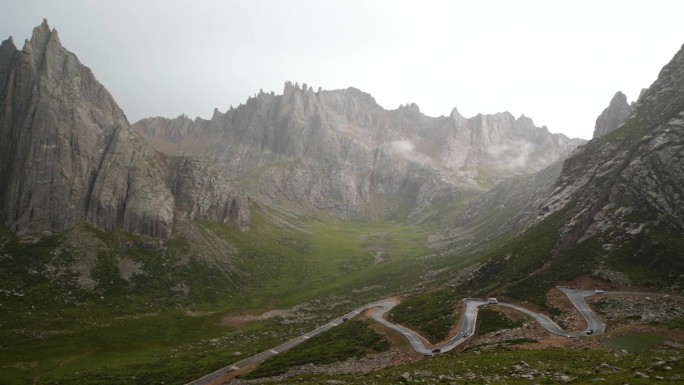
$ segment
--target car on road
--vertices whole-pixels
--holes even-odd
[[[596,294],[604,294],[604,290],[598,289],[597,289],[593,292]]]
[[[592,329],[588,329],[586,332],[587,335],[589,335],[593,334],[594,330]]]
[[[436,348],[432,350],[432,353],[440,353],[441,351],[441,349],[440,348]]]
[[[497,304],[498,302],[497,298],[495,298],[491,297],[493,298],[488,298],[488,303],[491,304]]]

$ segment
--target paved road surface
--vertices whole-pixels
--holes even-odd
[[[401,325],[392,323],[384,318],[384,315],[397,305],[397,301],[385,301],[377,303],[381,309],[373,313],[372,316],[374,320],[404,335],[416,352],[425,355],[433,355],[432,350],[425,345],[430,343],[425,338],[411,330]]]
[[[598,317],[589,306],[584,298],[598,294],[594,291],[588,290],[580,290],[563,287],[558,288],[566,295],[581,314],[587,324],[585,331],[589,334],[602,333],[605,331],[605,325]]]
[[[558,325],[549,317],[543,314],[534,312],[523,307],[511,304],[498,302],[498,305],[516,310],[525,314],[531,317],[535,320],[546,330],[550,333],[553,334],[569,337],[571,336],[576,337],[580,335],[580,333],[574,332],[569,332],[564,330]]]
[[[222,368],[189,383],[187,385],[206,385],[217,379],[226,375],[230,372],[254,364],[259,363],[275,355],[288,350],[304,342],[310,338],[326,331],[344,322],[344,319],[350,319],[358,315],[366,310],[370,307],[380,306],[388,301],[381,301],[381,302],[369,304],[354,310],[346,314],[335,319],[324,325],[319,327],[314,330],[282,344],[276,347],[247,358]]]
[[[476,299],[463,299],[464,303],[467,305],[464,313],[463,323],[460,330],[457,335],[450,340],[440,348],[440,353],[447,353],[465,342],[474,335],[476,326],[477,315],[479,307],[489,304],[488,302]]]
[[[490,304],[488,302],[477,299],[463,299],[466,307],[462,326],[458,334],[439,348],[430,348],[430,343],[419,334],[401,325],[393,323],[382,317],[399,303],[395,300],[385,300],[367,304],[333,320],[325,325],[276,347],[245,359],[223,368],[191,382],[187,385],[206,385],[232,371],[261,362],[275,355],[290,349],[304,342],[310,338],[341,324],[346,319],[350,319],[369,309],[380,308],[372,314],[373,319],[389,328],[402,334],[410,343],[416,352],[425,355],[430,355],[449,352],[465,342],[474,335],[479,307]],[[550,333],[568,337],[577,337],[586,336],[586,330],[592,330],[592,334],[599,334],[605,332],[605,326],[598,317],[587,304],[585,298],[593,295],[642,295],[661,296],[657,293],[627,292],[605,292],[598,294],[594,291],[573,289],[566,287],[558,287],[567,296],[587,322],[587,328],[583,331],[565,331],[547,316],[516,305],[498,302],[496,305],[510,308],[521,312],[531,317]]]

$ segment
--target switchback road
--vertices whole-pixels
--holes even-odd
[[[486,305],[496,305],[509,308],[523,313],[531,317],[550,333],[568,337],[579,337],[587,335],[587,331],[591,330],[591,334],[599,334],[605,332],[605,326],[589,306],[584,298],[595,295],[646,295],[659,296],[659,293],[622,292],[618,291],[610,292],[598,292],[587,290],[581,290],[565,287],[558,287],[567,296],[586,321],[588,327],[583,331],[565,331],[549,317],[543,314],[534,312],[523,307],[511,304],[498,302],[494,303],[477,299],[468,298],[463,300],[465,304],[465,310],[462,324],[458,334],[441,346],[430,348],[430,343],[419,334],[408,328],[385,319],[384,315],[398,304],[397,300],[389,299],[367,304],[333,320],[326,324],[276,347],[232,364],[191,382],[187,385],[207,385],[235,370],[261,362],[275,355],[288,350],[319,334],[324,332],[370,309],[379,309],[372,313],[372,319],[402,334],[409,342],[415,351],[425,356],[449,352],[465,342],[474,335],[479,307]]]

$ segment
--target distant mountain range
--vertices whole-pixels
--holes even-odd
[[[414,217],[437,200],[461,194],[485,191],[506,178],[533,173],[568,155],[582,140],[551,133],[544,127],[538,127],[527,117],[515,118],[507,112],[490,115],[478,115],[467,120],[454,109],[448,117],[430,117],[423,115],[415,104],[388,111],[379,106],[370,95],[353,88],[332,91],[314,90],[305,84],[301,86],[287,82],[282,95],[259,93],[242,105],[222,113],[216,110],[211,120],[191,120],[184,116],[174,119],[148,118],[131,126],[159,151],[172,155],[190,155],[218,165],[238,181],[240,186],[259,201],[294,208],[301,212],[331,214],[341,219]]]
[[[236,357],[329,321],[328,315],[386,296],[408,295],[405,312],[415,322],[450,331],[457,299],[466,296],[496,297],[531,302],[551,313],[558,308],[549,295],[556,285],[577,282],[623,287],[637,285],[677,294],[684,288],[684,47],[662,70],[657,80],[630,105],[619,91],[597,120],[593,140],[571,139],[536,126],[530,118],[505,112],[464,118],[455,108],[448,116],[427,117],[413,104],[386,111],[368,94],[354,88],[326,91],[287,82],[281,95],[259,92],[242,105],[213,115],[210,120],[154,117],[132,124],[90,70],[60,44],[57,32],[43,22],[19,50],[10,37],[0,45],[0,263],[3,381],[11,383],[124,383],[129,381],[183,383],[225,365]],[[230,324],[218,319],[228,311],[266,311],[295,305],[292,320],[260,320],[256,327]],[[633,317],[633,307],[617,323]]]
[[[245,103],[224,113],[215,110],[212,119],[146,118],[132,125],[91,71],[61,45],[57,34],[44,21],[19,51],[10,38],[0,45],[0,219],[16,233],[53,233],[84,222],[106,232],[115,229],[165,239],[194,219],[231,223],[247,231],[253,203],[289,212],[347,220],[356,219],[435,221],[443,226],[442,248],[449,249],[459,228],[485,229],[471,238],[480,242],[530,229],[547,218],[562,212],[557,242],[551,251],[554,256],[586,239],[599,237],[607,253],[631,237],[646,233],[655,225],[676,232],[684,230],[684,176],[682,146],[684,99],[684,54],[680,51],[662,71],[657,81],[631,106],[620,92],[596,121],[595,139],[589,142],[551,133],[525,116],[515,118],[508,112],[464,118],[455,108],[449,116],[427,117],[413,104],[390,110],[382,109],[370,95],[354,88],[326,91],[287,82],[282,95],[260,92]]]

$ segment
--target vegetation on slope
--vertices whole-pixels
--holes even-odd
[[[391,311],[390,316],[395,321],[421,333],[433,343],[444,340],[448,335],[456,319],[453,314],[456,304],[462,299],[453,290],[443,289],[442,290],[426,293],[409,297]]]
[[[249,374],[246,378],[257,378],[278,375],[286,372],[293,367],[309,364],[326,364],[341,361],[350,358],[357,358],[372,353],[387,351],[391,345],[380,335],[368,328],[366,323],[356,320],[351,320],[325,333],[318,335],[288,351],[271,358],[263,363],[254,371]]]
[[[235,249],[225,249],[225,260],[213,259],[194,249],[196,240],[181,237],[165,242],[118,232],[106,233],[85,227],[67,233],[36,239],[20,238],[3,228],[0,235],[0,382],[10,384],[66,382],[77,383],[125,383],[135,376],[135,383],[184,383],[244,357],[275,346],[292,337],[314,329],[316,325],[359,305],[412,285],[428,261],[417,258],[430,251],[425,246],[425,235],[413,227],[388,223],[319,222],[306,218],[292,218],[295,227],[279,226],[257,210],[251,231],[243,232],[229,226],[210,223],[196,223],[195,227],[202,237],[217,244],[231,243]],[[284,324],[277,318],[237,325],[223,325],[220,317],[227,312],[252,310],[257,313],[274,308],[286,308],[307,302],[306,316]],[[122,272],[122,261],[133,267],[127,277]],[[92,289],[83,289],[83,278],[92,282]],[[74,240],[69,247],[64,240]]]
[[[599,381],[604,384],[618,384],[649,385],[659,381],[680,381],[684,374],[684,365],[680,364],[683,352],[680,348],[662,352],[643,352],[639,354],[616,354],[610,351],[557,349],[531,350],[526,349],[464,352],[457,355],[440,355],[414,363],[362,374],[336,375],[301,375],[278,381],[284,385],[295,384],[304,385],[325,383],[329,381],[339,381],[351,385],[383,385],[409,383],[449,383],[480,384],[484,383],[497,385],[541,383],[556,384],[560,383],[589,384]]]
[[[681,274],[684,270],[684,239],[680,233],[676,233],[662,226],[654,226],[619,245],[608,253],[605,259],[606,265],[615,270],[625,273],[634,284],[659,288],[682,287]]]
[[[513,321],[501,312],[485,307],[479,310],[477,319],[478,325],[478,332],[481,334],[485,334],[501,330],[513,328],[521,326],[523,322],[517,321]]]

